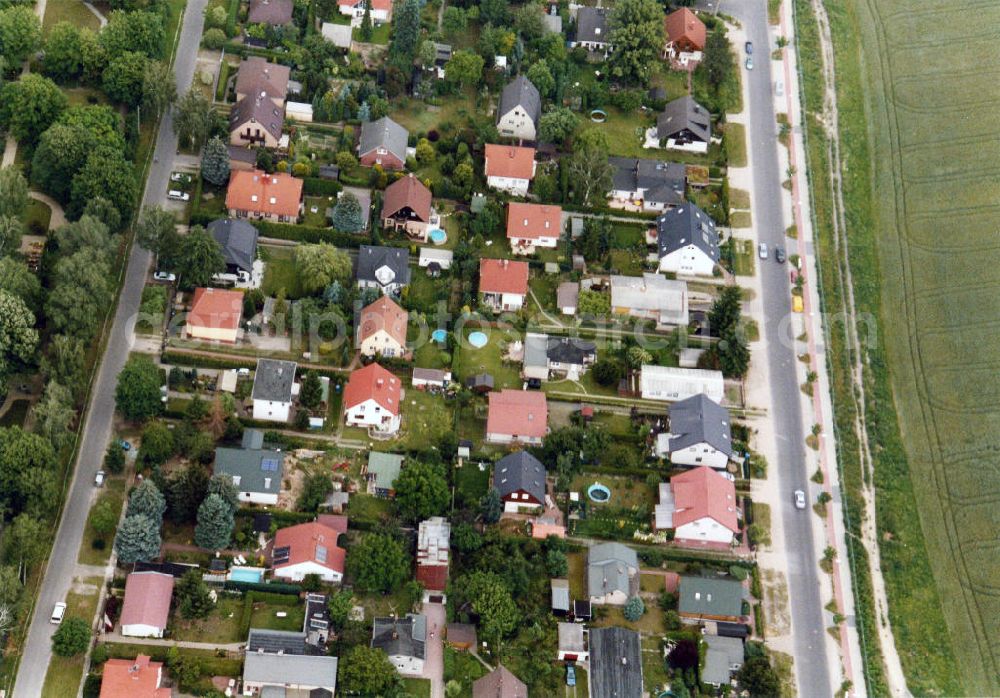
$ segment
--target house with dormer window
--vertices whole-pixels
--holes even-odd
[[[407,250],[403,248],[393,247],[362,245],[359,250],[357,259],[356,276],[358,288],[363,289],[372,288],[388,295],[398,295],[402,288],[410,283],[410,270]]]

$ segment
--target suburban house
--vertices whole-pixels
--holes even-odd
[[[291,654],[280,648],[278,651],[248,651],[245,656],[243,674],[243,694],[265,696],[332,696],[336,693],[338,664],[338,657],[304,654]]]
[[[233,344],[238,340],[239,328],[243,310],[243,292],[213,288],[200,288],[195,289],[191,308],[186,317],[185,331],[188,339],[223,342]]]
[[[654,320],[659,328],[686,327],[689,322],[689,299],[686,282],[669,279],[658,273],[647,272],[640,277],[614,275],[610,276],[611,298],[611,308],[613,313],[637,318]]]
[[[497,312],[516,312],[523,306],[528,290],[529,266],[527,262],[484,258],[480,260],[479,294],[483,303]]]
[[[510,242],[512,251],[517,254],[533,254],[537,247],[553,248],[557,246],[561,233],[562,208],[558,206],[512,202],[508,206],[506,235]]]
[[[495,189],[507,192],[515,196],[526,196],[536,170],[535,149],[524,147],[487,144],[485,150],[484,169],[488,186]]]
[[[163,675],[163,663],[153,662],[148,655],[138,655],[135,660],[111,658],[104,663],[101,679],[101,687],[99,698],[171,698],[173,691],[168,687],[161,687]]]
[[[504,505],[504,512],[517,513],[525,509],[539,510],[545,506],[546,490],[546,469],[538,459],[526,451],[517,451],[503,457],[494,465],[492,487],[497,490]]]
[[[371,288],[377,289],[384,294],[398,295],[402,288],[410,283],[410,272],[408,252],[405,248],[362,245],[358,252],[356,272],[357,286],[362,289]]]
[[[449,565],[450,533],[451,529],[449,522],[442,517],[433,517],[421,522],[418,527],[416,566],[416,580],[420,582],[426,590],[442,592],[447,588]]]
[[[271,63],[260,57],[252,56],[241,61],[235,85],[236,101],[229,118],[230,144],[238,146],[262,146],[270,148],[277,147],[281,139],[290,74],[290,68],[276,63]]]
[[[671,149],[700,153],[707,153],[711,138],[711,118],[709,112],[690,96],[684,96],[665,105],[664,110],[658,115],[655,136],[661,145]]]
[[[527,378],[536,378],[540,380],[548,380],[552,374],[576,380],[585,373],[596,360],[597,353],[595,343],[576,338],[560,337],[549,337],[543,334],[527,333],[524,342],[524,355],[522,377]]]
[[[687,175],[685,164],[669,163],[656,160],[612,156],[607,159],[613,170],[609,205],[616,208],[636,208],[648,212],[661,212],[670,207],[682,205],[686,202],[685,196]]]
[[[611,52],[610,37],[610,31],[608,19],[609,12],[607,8],[584,7],[578,8],[576,16],[576,28],[575,39],[569,43],[571,48],[582,47],[590,52],[601,53],[606,57]]]
[[[674,67],[687,70],[694,70],[702,59],[702,53],[705,47],[707,34],[706,27],[693,11],[686,7],[682,7],[666,15],[664,22],[664,32],[666,39],[664,50],[664,58],[669,59]]]
[[[391,231],[402,231],[411,239],[421,242],[426,242],[429,227],[433,213],[431,191],[411,173],[395,181],[385,189],[382,208],[380,216],[384,229]]]
[[[452,374],[449,370],[414,367],[411,376],[411,385],[416,388],[421,390],[434,389],[446,389],[452,380]]]
[[[253,429],[246,429],[243,435],[242,448],[219,447],[215,449],[213,472],[217,475],[221,474],[230,476],[238,492],[239,500],[247,503],[272,506],[277,504],[282,482],[284,459],[284,455],[281,451],[263,448],[263,432]]]
[[[324,39],[335,46],[350,51],[352,44],[352,35],[353,29],[351,25],[346,25],[329,22],[323,22],[321,28],[321,34]]]
[[[382,649],[388,656],[390,661],[399,673],[405,675],[419,675],[423,673],[425,659],[427,634],[427,620],[425,615],[409,613],[404,617],[375,617],[373,624],[373,634],[370,647]]]
[[[259,287],[263,277],[264,263],[257,258],[258,229],[245,220],[222,218],[212,222],[206,227],[209,233],[221,247],[226,266],[226,274],[234,276],[238,286]]]
[[[553,613],[560,616],[564,616],[568,615],[571,607],[571,597],[568,579],[550,579],[551,605]]]
[[[733,673],[739,671],[743,664],[745,656],[743,639],[739,638],[707,634],[702,637],[707,646],[701,677],[702,682],[718,688],[731,682]]]
[[[317,520],[279,529],[275,535],[272,556],[273,576],[295,582],[301,582],[307,574],[316,574],[326,583],[338,583],[343,579],[346,550],[338,546],[338,537],[347,532],[347,517],[336,515],[320,515]]]
[[[729,411],[702,393],[669,405],[669,432],[657,435],[657,456],[669,455],[671,463],[677,465],[698,466],[703,465],[718,469],[725,469],[735,454],[733,449]]]
[[[707,620],[711,620],[738,623],[742,622],[744,617],[743,606],[747,594],[741,582],[731,578],[716,578],[681,575],[678,590],[678,611],[684,623],[697,623]]]
[[[362,22],[366,6],[370,6],[370,16],[373,24],[383,24],[391,21],[393,10],[392,0],[338,0],[339,9],[341,14],[351,17],[351,26],[359,28]]]
[[[719,237],[715,223],[710,216],[695,205],[689,203],[664,212],[656,218],[659,271],[688,275],[711,277],[720,258]]]
[[[505,389],[498,392],[490,392],[488,398],[488,413],[486,429],[486,440],[491,443],[518,443],[534,445],[540,444],[547,433],[547,422],[548,414],[546,398],[544,392]]]
[[[640,383],[640,391],[643,399],[677,402],[703,393],[716,402],[721,402],[725,395],[723,374],[719,371],[700,369],[687,369],[650,365],[641,366]]]
[[[672,477],[669,482],[659,484],[659,502],[654,509],[654,530],[675,530],[675,541],[687,544],[713,543],[731,545],[735,536],[740,531],[734,482],[708,467],[699,467]]]
[[[361,125],[358,150],[359,163],[368,167],[379,165],[385,170],[402,170],[405,165],[409,135],[406,129],[388,117],[383,117],[373,122],[365,122]]]
[[[303,187],[303,180],[286,173],[269,174],[255,169],[247,171],[233,171],[231,175],[226,196],[226,205],[229,217],[261,219],[276,222],[295,222],[300,213]]]
[[[343,395],[346,423],[350,426],[364,427],[379,435],[391,435],[398,431],[401,423],[400,404],[404,393],[400,379],[376,362],[351,373]]]
[[[541,111],[541,97],[536,87],[523,75],[518,75],[503,88],[497,110],[497,126],[500,136],[535,142]]]
[[[519,679],[503,665],[499,664],[495,669],[473,682],[472,689],[473,698],[528,698],[528,692],[526,684]]]
[[[639,566],[637,554],[632,548],[617,542],[606,542],[591,546],[588,550],[587,574],[588,594],[592,604],[609,605],[623,605],[633,596],[637,595],[639,587]]]
[[[394,357],[406,355],[406,338],[409,314],[388,296],[382,296],[361,310],[356,327],[356,347],[363,356],[370,357],[379,356]]]
[[[641,698],[644,692],[643,687],[642,654],[639,632],[620,627],[592,628],[589,633],[590,661],[589,679],[591,696],[613,696],[617,698]]]
[[[585,663],[589,661],[589,653],[587,645],[587,630],[582,623],[558,622],[557,627],[558,640],[557,651],[557,659],[560,661]]]
[[[386,453],[370,450],[366,466],[362,474],[368,483],[368,489],[370,493],[380,497],[390,498],[395,496],[394,484],[401,471],[405,456],[397,454]]]
[[[557,306],[562,314],[572,316],[576,315],[580,288],[579,282],[566,281],[559,284],[556,294],[557,298]]]
[[[289,361],[261,358],[257,363],[251,397],[253,401],[253,419],[277,422],[287,422],[289,418],[293,399],[298,387],[294,381],[297,363]]]
[[[167,625],[175,579],[172,575],[151,571],[129,573],[126,580],[124,601],[122,607],[120,622],[122,636],[139,637],[162,638]]]
[[[292,0],[250,0],[247,19],[250,24],[265,24],[273,26],[285,25],[291,22],[294,4]]]

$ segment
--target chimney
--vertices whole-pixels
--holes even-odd
[[[383,387],[384,381],[384,379],[380,378],[378,380],[377,378],[376,384],[379,388]]]

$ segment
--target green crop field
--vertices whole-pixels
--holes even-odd
[[[1000,643],[995,640],[994,622],[1000,615],[1000,539],[997,535],[1000,494],[1000,345],[994,340],[1000,316],[1000,180],[995,176],[1000,152],[1000,87],[995,79],[1000,56],[994,28],[1000,21],[1000,3],[948,0],[825,0],[835,45],[847,229],[857,309],[878,315],[878,341],[868,342],[866,382],[869,437],[873,445],[882,567],[889,595],[891,619],[909,688],[915,695],[996,695],[1000,690]],[[827,238],[830,196],[822,191],[824,155],[814,141],[809,148],[821,254],[836,254]],[[842,433],[840,448],[849,501],[857,494],[858,476],[853,435]],[[816,88],[817,55],[801,44],[807,107],[815,115],[821,96]],[[841,298],[834,275],[836,260],[822,260],[825,311],[837,311]],[[845,358],[831,357],[836,402],[852,387],[844,382]],[[800,25],[813,21],[808,1],[796,1]],[[850,405],[836,404],[838,426],[849,424]],[[806,133],[823,138],[814,116]],[[837,348],[840,333],[832,328],[832,347]],[[861,603],[859,615],[871,608]]]

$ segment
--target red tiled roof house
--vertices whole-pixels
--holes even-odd
[[[377,363],[352,371],[344,392],[345,421],[348,425],[368,428],[382,435],[395,434],[399,429],[401,422],[400,404],[404,394],[400,379]]]
[[[480,266],[479,294],[483,303],[489,306],[496,312],[508,311],[517,312],[523,305],[528,289],[529,266],[527,262],[495,259],[481,259]]]
[[[171,698],[172,690],[167,687],[161,687],[163,663],[153,662],[148,655],[138,655],[135,660],[123,659],[110,659],[105,662],[102,673],[100,698]]]
[[[488,415],[486,430],[486,440],[491,443],[541,444],[547,432],[547,403],[545,394],[539,391],[527,391],[507,389],[489,393]]]
[[[356,335],[356,346],[361,354],[368,357],[381,356],[394,357],[406,354],[406,339],[408,320],[408,313],[388,296],[383,296],[361,310]]]
[[[447,585],[449,565],[450,531],[450,524],[442,517],[433,517],[419,523],[416,566],[416,578],[427,590],[441,592],[445,590]]]
[[[338,537],[347,531],[347,517],[334,515],[320,515],[316,521],[296,525],[280,529],[276,532],[272,555],[273,576],[292,581],[302,581],[307,574],[316,574],[324,581],[330,583],[339,583],[343,578],[346,550],[338,546]]]
[[[194,293],[192,305],[186,319],[186,333],[188,338],[197,340],[216,341],[232,344],[237,341],[243,308],[243,294],[238,291],[210,288],[197,288]]]
[[[659,502],[654,511],[654,530],[674,529],[676,542],[696,545],[710,543],[730,545],[739,529],[735,484],[708,466],[702,466],[675,476],[667,483],[661,483],[659,487]]]
[[[664,58],[670,59],[675,66],[683,69],[692,70],[700,63],[706,40],[706,27],[693,11],[686,7],[682,7],[667,15],[664,20],[664,26],[666,41],[664,52]]]
[[[557,246],[561,233],[562,207],[556,206],[511,202],[508,206],[507,229],[507,237],[510,241],[512,251],[518,254],[533,254],[537,247],[553,248]]]
[[[534,148],[488,144],[485,147],[484,168],[488,186],[495,189],[506,191],[515,196],[527,196],[529,185],[535,174],[536,168]]]
[[[298,217],[301,207],[303,181],[286,173],[268,174],[260,170],[232,171],[226,198],[226,205],[230,217],[260,219],[276,222],[294,222]]]
[[[121,616],[121,632],[122,636],[162,638],[167,625],[174,583],[174,576],[157,572],[134,572],[127,577]]]
[[[432,193],[421,181],[411,173],[394,182],[385,189],[381,215],[383,227],[389,230],[403,231],[409,238],[422,242],[426,242],[432,215]]]
[[[392,0],[338,0],[339,9],[341,14],[352,17],[351,26],[358,27],[362,24],[366,4],[370,4],[370,14],[372,22],[376,24],[388,23],[392,19],[393,5]]]

